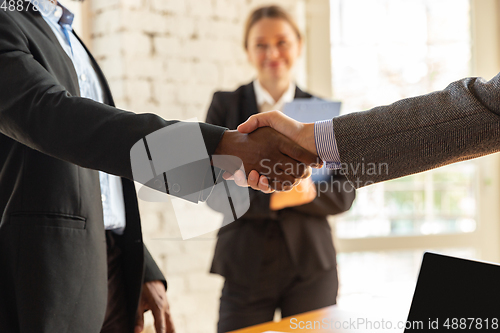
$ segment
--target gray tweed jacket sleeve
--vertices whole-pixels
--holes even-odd
[[[401,100],[390,105],[379,107],[366,111],[333,118],[333,125],[344,173],[356,188],[383,181],[408,175],[497,152],[500,150],[500,73],[489,81],[479,78],[466,78],[450,84],[446,89],[421,96]]]

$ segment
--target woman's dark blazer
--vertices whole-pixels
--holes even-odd
[[[334,186],[328,185],[327,191],[323,185],[321,194],[309,204],[273,211],[269,209],[270,195],[250,189],[250,196],[251,204],[249,210],[238,220],[222,228],[219,233],[212,265],[211,272],[224,276],[227,280],[236,282],[241,285],[249,285],[256,279],[263,256],[264,240],[267,226],[275,220],[281,227],[292,261],[299,273],[305,275],[320,270],[327,270],[336,268],[336,255],[332,240],[331,229],[325,217],[344,212],[350,208],[355,197],[355,192],[345,177],[332,171],[331,176]],[[215,92],[205,122],[234,129],[252,115],[258,113],[258,109],[253,84],[249,83],[232,92]],[[297,87],[295,93],[295,98],[312,98],[311,94],[304,92]],[[212,201],[217,198],[209,198],[208,203],[214,210],[217,205]]]

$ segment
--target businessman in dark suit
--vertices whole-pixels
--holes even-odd
[[[336,303],[338,283],[336,256],[329,225],[326,217],[346,211],[350,208],[356,193],[345,177],[332,171],[330,177],[324,181],[320,189],[316,183],[313,199],[303,203],[276,209],[271,204],[271,196],[277,194],[267,194],[254,190],[250,190],[250,208],[241,218],[220,230],[212,264],[211,272],[224,276],[225,282],[221,298],[218,328],[219,333],[272,320],[276,308],[280,308],[283,318]],[[215,92],[205,122],[233,129],[253,115],[259,113],[262,87],[257,80],[230,92]],[[303,91],[292,84],[293,92],[289,98],[312,98],[311,94]],[[213,197],[208,200],[208,205],[217,210],[219,197]]]
[[[67,11],[57,7],[43,15],[25,2],[23,11],[0,10],[0,317],[0,332],[132,332],[137,322],[140,331],[142,312],[148,309],[154,311],[156,332],[172,331],[168,318],[168,306],[165,296],[165,279],[144,246],[142,239],[139,213],[130,163],[130,148],[150,133],[175,123],[151,114],[136,114],[115,108],[108,85],[97,64],[71,29]],[[208,154],[228,154],[241,158],[246,169],[258,168],[258,160],[271,157],[274,162],[296,159],[310,164],[315,157],[275,131],[246,136],[214,125],[199,124]],[[123,194],[117,196],[122,202],[123,224],[119,229],[106,222],[106,201],[102,191],[104,187],[97,170],[120,177],[117,184]],[[96,79],[91,87],[103,102],[81,97],[88,74]],[[295,182],[306,173],[296,162],[295,174],[284,176],[270,174],[272,178]],[[75,54],[79,46],[88,59],[77,59]],[[71,52],[66,50],[65,37],[71,42]],[[264,144],[269,134],[273,139],[273,144]],[[52,17],[59,13],[59,22]]]

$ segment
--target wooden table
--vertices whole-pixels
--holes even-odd
[[[328,307],[286,318],[278,322],[270,322],[234,331],[231,333],[261,333],[269,331],[284,332],[288,333],[297,332],[314,332],[319,333],[330,332],[342,333],[361,332],[376,332],[380,333],[389,331],[396,333],[402,333],[405,328],[399,329],[396,325],[401,321],[406,321],[407,310],[399,308],[391,308],[390,310],[384,307],[375,309],[366,309],[358,311],[350,311],[342,309],[336,306]],[[388,328],[389,322],[391,323],[391,329]],[[368,321],[373,324],[370,328]]]

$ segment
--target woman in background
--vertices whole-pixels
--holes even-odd
[[[332,173],[329,179],[321,185],[321,192],[317,193],[319,189],[309,177],[289,192],[266,194],[250,189],[251,208],[239,219],[220,230],[213,260],[211,271],[225,277],[220,303],[218,332],[225,332],[273,320],[275,309],[281,309],[281,316],[285,317],[335,304],[337,295],[338,283],[335,253],[330,227],[326,216],[346,212],[350,207],[356,194],[344,176]],[[293,67],[302,50],[302,38],[295,22],[285,10],[277,6],[268,6],[253,10],[247,21],[244,34],[244,45],[250,64],[257,70],[257,79],[231,92],[215,92],[205,122],[233,129],[256,113],[279,109],[295,98],[311,98],[312,95],[299,89],[293,81]],[[207,203],[216,210],[217,198],[211,197]]]

